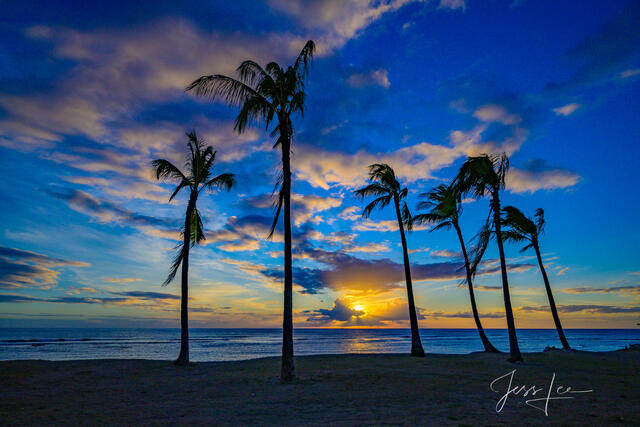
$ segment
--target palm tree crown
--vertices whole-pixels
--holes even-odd
[[[462,194],[470,193],[475,197],[483,197],[487,195],[494,195],[500,190],[504,189],[506,175],[510,165],[508,157],[504,153],[501,155],[490,155],[484,154],[479,156],[469,157],[465,163],[461,167],[456,179],[456,184]]]
[[[369,176],[370,184],[358,190],[354,191],[354,194],[362,198],[372,196],[378,196],[363,209],[362,216],[368,218],[374,209],[382,209],[388,205],[394,200],[401,204],[401,216],[403,224],[410,230],[413,228],[413,221],[405,199],[408,193],[408,188],[402,188],[396,177],[393,169],[388,164],[374,164],[369,166]]]
[[[220,99],[230,105],[239,107],[240,111],[235,122],[235,129],[241,133],[251,121],[264,122],[266,130],[270,128],[274,117],[280,118],[296,113],[303,114],[305,97],[305,78],[315,50],[314,41],[308,40],[293,65],[289,66],[285,69],[275,62],[270,62],[263,68],[255,62],[250,60],[244,61],[237,69],[238,79],[219,74],[202,76],[187,86],[186,91],[194,91],[197,96],[209,96],[214,99]],[[291,123],[279,123],[273,130],[274,134],[280,134],[280,127]],[[279,137],[275,145],[281,142]]]
[[[503,222],[508,228],[502,233],[505,240],[513,242],[519,242],[528,241],[529,243],[520,250],[524,252],[538,244],[540,235],[544,232],[545,219],[544,218],[544,210],[541,208],[536,209],[533,220],[528,217],[518,209],[512,206],[503,207]]]
[[[436,224],[432,230],[449,229],[458,221],[462,210],[460,192],[452,185],[441,184],[429,192],[420,194],[420,197],[426,199],[418,204],[418,210],[429,210],[429,213],[418,214],[413,217],[414,223],[421,223]]]

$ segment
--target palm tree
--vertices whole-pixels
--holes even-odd
[[[413,294],[410,267],[407,246],[404,229],[404,225],[410,231],[413,225],[412,218],[405,200],[409,189],[401,187],[392,168],[385,164],[374,164],[369,166],[369,178],[370,184],[353,192],[355,195],[363,199],[369,196],[378,196],[364,208],[362,216],[368,218],[375,208],[381,209],[393,202],[395,208],[404,256],[404,266],[408,300],[412,342],[411,351],[411,356],[424,356],[424,351],[421,343]]]
[[[510,349],[510,362],[522,361],[522,356],[519,349],[511,303],[501,227],[500,209],[500,191],[505,187],[505,177],[509,167],[508,157],[504,154],[497,156],[484,154],[479,156],[469,157],[461,167],[455,180],[455,184],[460,189],[461,195],[470,193],[477,197],[490,196],[490,211],[489,215],[493,214],[493,233],[496,238],[499,252],[505,309],[508,329]]]
[[[540,208],[536,209],[533,220],[526,216],[518,209],[512,206],[508,206],[503,209],[503,223],[507,228],[503,234],[505,240],[513,242],[524,242],[528,243],[521,249],[521,253],[531,248],[535,250],[540,269],[544,282],[552,314],[560,340],[564,349],[569,350],[570,346],[565,336],[558,314],[548,277],[542,260],[539,245],[539,237],[544,231],[545,220],[544,215],[544,210]]]
[[[462,211],[461,195],[457,188],[453,185],[449,185],[441,184],[430,192],[419,195],[425,200],[418,204],[418,209],[429,209],[429,213],[418,214],[412,218],[415,223],[436,225],[431,231],[454,228],[459,239],[463,256],[466,274],[466,280],[469,292],[473,316],[483,345],[486,352],[496,353],[499,352],[491,343],[485,333],[480,320],[475,299],[472,281],[473,272],[470,263],[459,221]]]
[[[164,159],[157,159],[151,162],[155,171],[156,179],[171,181],[178,184],[168,200],[172,201],[183,188],[189,189],[189,196],[182,233],[184,241],[177,247],[178,251],[173,262],[168,276],[163,285],[168,285],[175,277],[178,269],[182,264],[181,279],[181,349],[175,365],[187,365],[189,361],[188,302],[188,276],[189,254],[190,247],[200,243],[205,239],[201,217],[196,205],[198,197],[201,191],[216,188],[225,188],[229,191],[235,183],[233,174],[225,173],[212,177],[212,169],[215,159],[216,153],[211,146],[205,146],[204,142],[193,132],[187,133],[189,153],[186,164],[187,175],[169,161]]]
[[[282,158],[282,173],[277,183],[281,185],[276,205],[275,214],[269,237],[273,235],[280,212],[284,206],[284,298],[282,360],[281,375],[282,381],[291,381],[294,377],[292,304],[292,280],[291,191],[291,166],[290,157],[294,131],[291,117],[295,114],[303,115],[305,96],[305,79],[315,51],[314,41],[308,40],[293,65],[285,68],[274,62],[270,62],[263,68],[255,62],[250,60],[244,61],[237,69],[238,79],[220,74],[203,76],[192,82],[186,89],[200,96],[205,96],[221,100],[229,105],[239,107],[240,110],[235,122],[235,130],[242,133],[251,122],[263,122],[268,131],[276,118],[278,123],[271,129],[271,135],[277,138],[273,148],[280,147]]]

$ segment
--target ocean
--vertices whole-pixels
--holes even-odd
[[[0,331],[0,360],[32,359],[55,360],[96,359],[141,359],[172,360],[178,355],[180,344],[180,329],[62,328],[31,329],[23,328],[7,328]],[[294,333],[295,355],[355,353],[408,353],[410,349],[410,331],[406,329],[296,329]],[[240,360],[280,355],[281,345],[281,329],[190,329],[190,355],[192,361],[221,361]],[[621,349],[631,344],[640,343],[640,329],[566,329],[565,333],[573,349],[589,351],[607,351]],[[476,329],[421,329],[421,336],[425,353],[463,354],[483,350]],[[521,352],[541,352],[548,346],[561,347],[555,329],[521,329],[517,331]],[[494,345],[502,351],[508,351],[508,340],[507,331],[502,329],[487,329],[487,334]]]

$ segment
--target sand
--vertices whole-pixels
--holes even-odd
[[[428,355],[423,358],[413,358],[403,355],[344,355],[296,357],[298,379],[293,384],[281,384],[278,379],[279,358],[269,358],[238,362],[198,363],[188,367],[177,367],[168,362],[140,360],[97,360],[58,362],[36,361],[0,362],[0,425],[104,425],[108,424],[165,425],[399,425],[593,425],[640,424],[640,350],[593,353],[555,351],[525,355],[525,363],[514,365],[505,361],[506,355],[473,354],[461,356],[447,355]],[[535,385],[543,389],[534,398],[546,396],[552,376],[555,371],[553,398],[558,386],[572,386],[574,391],[593,389],[591,393],[572,394],[573,399],[549,400],[546,413],[525,404],[526,397],[510,395],[500,413],[496,413],[496,403],[507,389],[504,380],[494,385],[501,393],[490,391],[490,382],[516,368],[512,385]],[[543,401],[532,403],[545,409]]]

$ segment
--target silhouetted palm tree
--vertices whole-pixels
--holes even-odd
[[[560,340],[564,349],[571,349],[565,335],[558,314],[548,277],[542,260],[539,245],[539,237],[544,231],[545,220],[543,209],[539,208],[535,210],[534,219],[529,218],[523,214],[520,210],[512,206],[503,207],[503,223],[507,228],[503,233],[504,240],[515,242],[528,242],[520,251],[524,252],[532,247],[535,251],[544,282],[552,314]]]
[[[511,303],[501,227],[500,191],[504,188],[506,174],[509,168],[509,159],[504,153],[500,156],[490,156],[485,154],[479,156],[469,157],[461,167],[455,180],[455,184],[460,190],[461,194],[471,193],[476,197],[490,196],[490,215],[493,214],[493,232],[496,238],[499,252],[505,309],[509,336],[510,352],[509,361],[514,362],[523,360],[519,349]]]
[[[181,289],[181,350],[175,365],[185,365],[189,363],[188,300],[188,277],[189,251],[190,247],[201,242],[205,239],[202,221],[196,205],[199,194],[204,190],[210,190],[215,187],[230,190],[234,184],[234,174],[225,173],[212,177],[212,169],[215,159],[216,153],[211,146],[205,146],[204,142],[198,138],[195,132],[187,133],[189,153],[186,164],[187,175],[169,161],[164,159],[156,159],[152,163],[155,170],[156,178],[174,182],[177,186],[169,198],[170,202],[183,188],[189,189],[189,197],[185,217],[184,227],[182,231],[183,239],[164,285],[168,285],[175,277],[178,269],[182,264]]]
[[[404,229],[405,224],[410,231],[413,225],[412,218],[405,200],[409,189],[401,187],[392,168],[385,164],[374,164],[369,166],[369,179],[372,183],[353,192],[355,195],[364,198],[370,196],[378,196],[363,209],[362,217],[368,217],[375,208],[381,209],[393,202],[395,208],[404,256],[404,266],[407,290],[412,342],[411,351],[411,356],[424,356],[424,351],[421,343],[413,294],[410,267],[407,246]]]
[[[269,238],[273,235],[281,209],[284,207],[284,302],[282,360],[281,377],[283,381],[291,381],[295,377],[293,359],[292,283],[291,214],[290,210],[291,188],[291,173],[290,154],[294,131],[291,119],[293,114],[303,114],[305,97],[305,80],[315,49],[314,41],[308,40],[293,65],[284,68],[274,62],[270,62],[263,68],[254,61],[244,61],[237,69],[238,79],[219,74],[200,77],[189,85],[186,90],[194,90],[197,95],[219,99],[230,105],[239,107],[240,111],[235,122],[235,129],[241,134],[250,122],[264,122],[267,131],[277,118],[277,125],[273,127],[271,135],[277,138],[274,148],[280,147],[282,155],[282,174],[278,181],[281,185],[276,206],[276,211]]]
[[[459,222],[462,211],[461,195],[454,185],[448,185],[442,184],[429,192],[419,195],[426,200],[419,203],[418,209],[430,210],[428,213],[419,214],[413,217],[415,223],[436,225],[431,231],[454,228],[459,239],[463,256],[466,275],[466,282],[468,287],[473,315],[477,329],[486,352],[490,352],[495,353],[499,352],[491,343],[485,333],[480,320],[478,312],[473,288],[472,279],[473,274]]]

